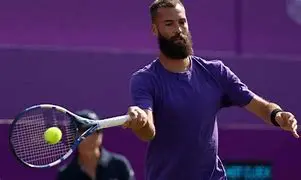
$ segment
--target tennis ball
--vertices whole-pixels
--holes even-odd
[[[44,133],[44,138],[47,143],[52,144],[56,144],[60,141],[62,137],[62,133],[60,129],[56,127],[50,127],[52,128],[48,128]]]

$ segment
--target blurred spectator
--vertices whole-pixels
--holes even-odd
[[[134,172],[127,158],[122,155],[110,152],[102,146],[103,138],[103,133],[101,130],[91,135],[81,142],[75,155],[74,159],[72,159],[71,163],[59,169],[57,176],[57,180],[135,180]],[[76,113],[77,115],[94,120],[99,119],[98,115],[94,112],[90,110],[81,110]],[[83,126],[80,126],[79,130],[82,134],[87,128]]]

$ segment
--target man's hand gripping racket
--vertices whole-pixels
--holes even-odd
[[[118,116],[97,121],[84,118],[77,115],[60,106],[49,104],[41,104],[26,109],[18,115],[17,115],[11,125],[9,133],[9,141],[12,151],[17,158],[19,160],[24,164],[30,167],[39,168],[45,168],[54,166],[60,163],[69,157],[74,152],[81,141],[99,129],[108,128],[122,125],[131,119],[130,116],[126,115]],[[54,143],[50,143],[44,140],[45,132],[51,128],[55,128],[54,132],[58,131],[60,134],[60,138],[58,142]],[[83,133],[79,134],[78,124],[83,124],[89,128]]]

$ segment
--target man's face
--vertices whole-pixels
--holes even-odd
[[[187,21],[184,7],[179,4],[174,8],[159,8],[158,11],[157,16],[153,25],[153,32],[157,35],[159,47],[162,53],[166,56],[172,59],[176,60],[183,59],[193,54],[191,35],[189,31],[188,25]]]

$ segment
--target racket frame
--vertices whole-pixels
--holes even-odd
[[[40,105],[35,105],[25,109],[17,115],[11,124],[9,130],[9,143],[10,149],[13,154],[20,163],[28,167],[35,168],[48,168],[53,167],[59,164],[69,158],[69,157],[77,148],[81,142],[82,141],[87,137],[91,135],[98,130],[122,125],[124,123],[130,119],[129,115],[116,116],[114,117],[98,120],[93,120],[89,119],[79,116],[64,108],[58,105],[50,104],[38,104]],[[86,125],[88,128],[85,132],[80,135],[79,134],[79,130],[78,126],[79,125],[74,122],[76,125],[76,138],[73,143],[69,150],[63,156],[57,160],[51,163],[43,165],[36,165],[30,164],[24,161],[18,157],[13,147],[11,140],[12,133],[14,126],[18,121],[20,117],[24,115],[24,113],[40,108],[45,109],[54,109],[66,114],[74,121],[76,121],[81,124]]]

